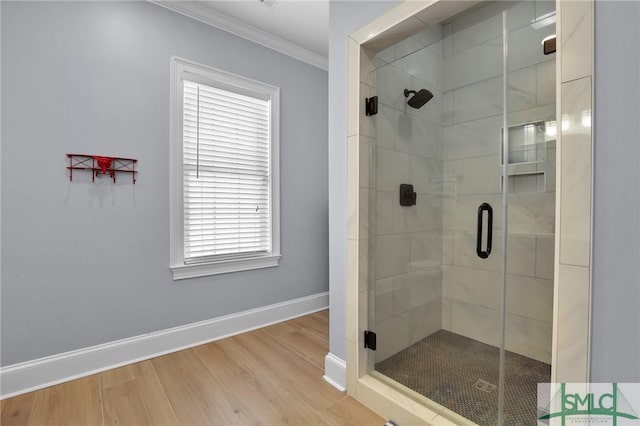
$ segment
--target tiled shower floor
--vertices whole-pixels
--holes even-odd
[[[499,349],[495,347],[446,331],[440,330],[376,365],[376,370],[402,384],[482,426],[497,424],[497,414],[498,392],[497,387],[490,391],[477,389],[474,385],[479,379],[494,385],[498,384]],[[504,425],[535,425],[537,413],[537,383],[550,382],[551,365],[506,351],[505,400]]]

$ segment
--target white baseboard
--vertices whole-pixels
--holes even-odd
[[[318,294],[194,323],[55,355],[8,366],[0,369],[0,400],[68,381],[132,363],[137,362],[231,336],[325,309],[329,302],[328,291]]]
[[[342,392],[346,391],[346,363],[345,361],[329,352],[325,358],[325,375],[323,376],[324,380]]]

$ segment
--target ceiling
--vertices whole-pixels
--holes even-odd
[[[228,16],[230,16],[283,39],[298,45],[322,56],[327,57],[328,49],[329,2],[316,0],[276,0],[271,7],[257,0],[227,0],[225,1],[200,1],[200,3]]]
[[[328,53],[329,0],[277,0],[270,6],[271,0],[265,0],[265,4],[259,0],[172,1],[162,0],[149,0],[154,3],[199,20],[302,60],[325,69]]]

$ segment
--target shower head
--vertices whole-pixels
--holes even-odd
[[[428,101],[432,99],[433,95],[429,90],[425,89],[421,89],[417,92],[412,90],[405,89],[404,92],[405,97],[409,97],[410,93],[414,95],[407,101],[408,105],[414,108],[418,109],[425,105]]]

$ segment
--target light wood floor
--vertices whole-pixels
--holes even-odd
[[[159,426],[164,425],[198,426],[205,425],[384,425],[383,419],[345,394],[338,391],[323,380],[324,357],[328,350],[328,311],[323,311],[265,328],[76,380],[2,401],[0,425],[5,426],[28,425],[68,425],[72,426],[107,425]]]

